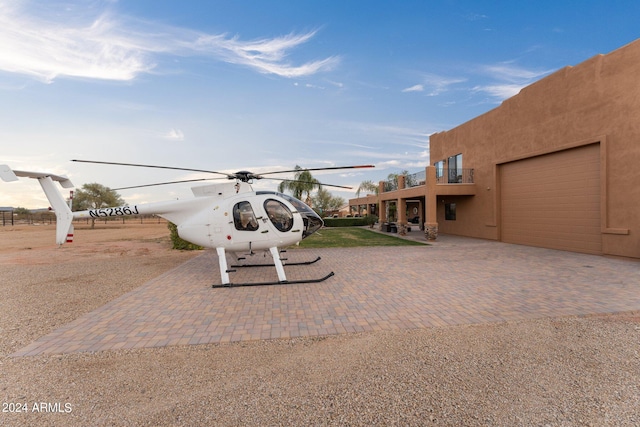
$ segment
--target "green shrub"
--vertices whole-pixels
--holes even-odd
[[[168,223],[168,227],[170,231],[170,237],[173,245],[173,249],[184,250],[200,250],[204,248],[194,244],[183,239],[179,237],[177,230],[177,226],[169,221]]]
[[[373,215],[369,215],[364,217],[367,221],[367,224],[365,225],[368,225],[372,227],[377,221],[378,223],[378,216]]]
[[[326,227],[350,227],[372,225],[379,219],[375,216],[366,216],[364,217],[358,217],[336,218],[326,218],[323,220]]]

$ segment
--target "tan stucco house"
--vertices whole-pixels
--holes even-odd
[[[416,216],[428,239],[436,239],[439,232],[579,252],[640,258],[640,39],[605,55],[598,55],[576,66],[568,66],[522,89],[519,94],[504,101],[500,106],[453,129],[431,135],[430,141],[430,164],[423,172],[399,179],[397,185],[391,189],[385,181],[380,183],[379,194],[350,200],[349,204],[355,210],[377,206],[381,224],[388,221],[389,206],[399,207],[394,214],[399,233]]]

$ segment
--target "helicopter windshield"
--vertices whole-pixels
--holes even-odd
[[[310,207],[300,200],[291,196],[282,193],[269,191],[257,191],[256,195],[265,194],[273,194],[286,200],[301,214],[304,223],[303,238],[305,238],[319,230],[324,224],[321,218]]]
[[[289,231],[293,225],[293,214],[286,205],[279,201],[274,199],[267,199],[264,203],[264,207],[271,222],[279,231],[284,232]]]

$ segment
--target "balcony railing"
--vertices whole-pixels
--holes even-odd
[[[384,182],[384,185],[383,192],[389,192],[394,191],[398,189],[397,181],[395,180],[388,180]]]
[[[474,169],[442,169],[436,171],[436,184],[455,184],[459,183],[470,184],[474,183]]]
[[[424,169],[423,171],[412,174],[406,176],[405,180],[405,184],[406,188],[408,188],[425,185],[426,179],[426,172]]]
[[[440,169],[436,171],[436,184],[474,184],[474,169]],[[426,179],[426,171],[422,171],[414,174],[407,175],[405,179],[405,187],[408,188],[425,185]],[[384,182],[384,188],[383,192],[389,192],[398,190],[397,180],[388,180]]]

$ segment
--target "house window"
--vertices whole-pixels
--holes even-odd
[[[452,156],[448,158],[448,183],[462,183],[462,154],[457,154],[459,155]]]
[[[436,177],[439,182],[439,179],[443,177],[444,173],[444,160],[443,160],[436,162],[434,165],[436,169]]]
[[[456,204],[454,203],[446,203],[445,206],[445,220],[456,220]]]

